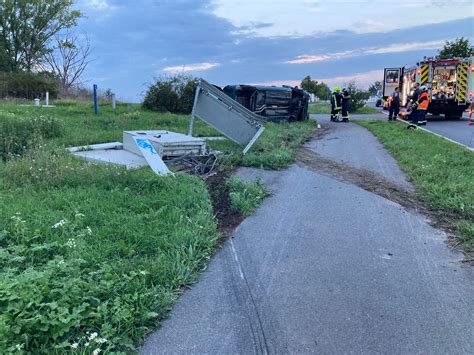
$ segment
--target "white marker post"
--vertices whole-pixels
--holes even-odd
[[[45,98],[45,105],[48,106],[49,106],[49,91],[46,91]]]
[[[116,95],[113,93],[111,96],[112,109],[116,109]]]

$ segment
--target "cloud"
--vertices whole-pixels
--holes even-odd
[[[385,24],[381,22],[372,20],[370,19],[365,19],[367,20],[362,20],[355,22],[352,26],[355,32],[361,33],[376,32],[382,32],[387,30],[387,28]]]
[[[439,41],[416,42],[410,43],[399,43],[384,47],[377,48],[373,48],[365,50],[364,53],[369,54],[381,54],[401,52],[420,50],[439,49],[445,44],[445,40]]]
[[[416,26],[420,24],[435,23],[462,19],[467,16],[472,16],[472,0],[417,0],[413,1],[405,0],[398,1],[386,0],[351,0],[316,1],[306,0],[279,1],[271,0],[212,0],[211,10],[213,14],[228,21],[237,28],[243,27],[256,23],[271,23],[271,26],[255,28],[247,36],[276,37],[296,37],[307,36],[349,28],[353,31],[359,33],[373,33],[386,32]]]
[[[93,9],[102,10],[111,10],[116,8],[116,7],[109,4],[107,0],[85,0],[85,6],[86,6]]]
[[[338,85],[342,86],[346,84],[351,81],[356,81],[357,85],[364,89],[366,89],[377,80],[383,80],[383,70],[373,70],[368,72],[357,73],[349,75],[332,77],[328,78],[321,78],[316,80],[324,82],[330,86]]]
[[[437,40],[435,41],[431,41],[408,43],[398,43],[383,47],[373,47],[363,48],[356,50],[348,50],[350,51],[332,53],[315,55],[302,55],[298,56],[294,59],[283,62],[289,64],[307,64],[321,62],[350,57],[368,55],[384,54],[393,53],[414,51],[440,49],[444,44],[446,40]]]
[[[377,80],[382,80],[383,76],[383,70],[372,70],[374,71],[369,71],[350,75],[333,77],[313,78],[315,80],[326,83],[328,86],[332,87],[336,85],[343,86],[351,81],[355,81],[360,88],[366,89]],[[250,85],[280,86],[285,85],[295,86],[299,86],[301,83],[301,79],[292,79],[290,80],[276,80],[253,83]]]
[[[187,64],[180,66],[172,66],[166,67],[162,70],[167,73],[174,74],[188,72],[206,71],[216,67],[220,65],[219,63],[209,63],[205,62],[203,63]]]
[[[321,55],[301,55],[296,57],[296,59],[290,60],[285,62],[285,63],[290,64],[304,64],[320,62],[329,60],[338,59],[352,54],[355,51],[347,51],[343,52],[340,52]]]

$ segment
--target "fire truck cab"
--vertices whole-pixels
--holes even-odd
[[[428,107],[428,112],[435,116],[443,115],[447,118],[461,118],[463,113],[469,106],[473,100],[474,82],[474,57],[467,58],[458,58],[439,60],[428,58],[416,64],[416,66],[396,68],[386,68],[384,71],[383,94],[385,101],[390,102],[390,96],[398,85],[400,89],[401,95],[401,106],[409,108],[410,99],[413,93],[413,85],[415,82],[428,87],[428,92],[430,96],[430,103]]]

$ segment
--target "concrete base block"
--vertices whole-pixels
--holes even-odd
[[[94,161],[96,162],[113,164],[125,166],[128,169],[134,169],[143,167],[148,165],[147,161],[143,157],[124,150],[109,149],[105,150],[96,150],[82,151],[72,152],[76,156],[82,158],[88,161]]]

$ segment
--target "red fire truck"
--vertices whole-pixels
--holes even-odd
[[[461,118],[463,113],[469,106],[474,99],[474,57],[457,58],[438,60],[431,58],[427,58],[413,66],[407,66],[399,68],[386,68],[384,71],[383,92],[383,96],[387,103],[390,101],[390,96],[396,87],[400,87],[401,97],[401,106],[409,109],[410,98],[413,92],[413,84],[416,82],[428,87],[428,90],[431,100],[427,111],[434,116],[445,115],[446,118]]]

